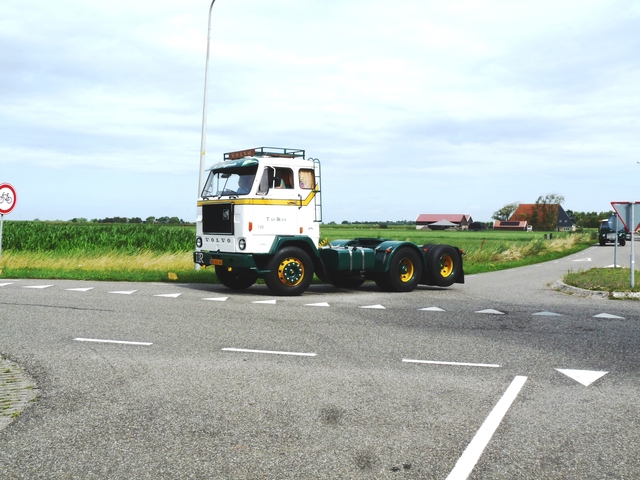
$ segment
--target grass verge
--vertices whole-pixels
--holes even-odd
[[[611,292],[640,292],[640,286],[636,284],[631,288],[630,276],[631,272],[629,268],[593,268],[588,270],[568,273],[564,278],[564,283],[576,287],[588,290]],[[634,275],[640,282],[640,271],[635,270]]]
[[[134,255],[116,252],[92,252],[88,253],[80,252],[67,253],[47,252],[5,252],[0,259],[0,278],[49,279],[97,280],[106,281],[174,282],[189,283],[216,283],[217,279],[213,268],[194,271],[191,252],[155,254],[148,251],[143,251]]]

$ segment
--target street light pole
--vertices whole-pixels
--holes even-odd
[[[199,197],[203,189],[206,148],[206,131],[207,109],[207,95],[208,73],[209,54],[210,50],[211,22],[211,16],[212,10],[215,0],[212,0],[209,10],[208,24],[207,43],[205,67],[204,95],[203,102],[202,124],[201,137],[200,160],[198,195]]]

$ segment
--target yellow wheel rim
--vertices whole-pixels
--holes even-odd
[[[413,278],[415,274],[415,266],[413,262],[409,258],[405,258],[400,261],[399,266],[399,278],[401,282],[406,283],[410,282]]]
[[[454,263],[453,259],[450,255],[446,254],[440,258],[440,273],[442,277],[449,277],[453,273],[454,267]]]
[[[305,276],[305,272],[304,265],[297,258],[286,258],[278,265],[278,278],[283,285],[290,286],[295,286],[301,283]]]

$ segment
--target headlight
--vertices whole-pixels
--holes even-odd
[[[196,242],[196,244],[197,248],[201,248],[203,244],[202,238],[201,237],[197,237]]]
[[[244,250],[246,249],[246,239],[242,238],[238,240],[238,248],[243,251]]]

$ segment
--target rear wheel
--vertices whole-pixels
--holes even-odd
[[[310,285],[314,275],[313,264],[308,254],[302,249],[295,247],[286,247],[275,254],[269,263],[269,271],[264,278],[266,284],[273,293],[279,295],[301,295]]]
[[[388,291],[405,292],[412,291],[419,283],[422,276],[422,260],[419,253],[412,248],[402,247],[397,250],[392,256],[388,270],[378,276],[375,280],[377,285],[383,290]]]
[[[215,266],[216,276],[221,283],[228,288],[235,290],[243,290],[253,285],[257,280],[258,274],[252,270],[240,268],[232,268],[220,266]]]
[[[455,282],[459,275],[462,267],[462,261],[460,255],[456,249],[448,245],[439,245],[429,250],[427,257],[427,266],[435,285],[443,287],[451,286]]]

